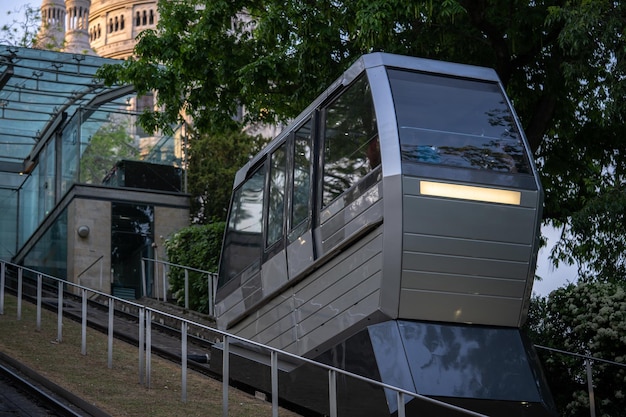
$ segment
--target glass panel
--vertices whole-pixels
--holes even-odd
[[[19,227],[18,246],[21,247],[36,229],[39,223],[40,219],[38,218],[39,208],[38,192],[39,188],[39,164],[33,170],[31,174],[25,181],[19,192]]]
[[[54,140],[46,145],[40,155],[40,191],[41,211],[39,214],[41,219],[45,218],[55,206],[55,163]]]
[[[220,265],[219,286],[223,285],[252,265],[260,261],[262,242],[262,223],[265,171],[265,166],[262,166],[243,184],[234,193],[229,219],[224,241],[224,246]]]
[[[116,163],[121,160],[133,160],[138,159],[140,152],[136,145],[134,138],[129,133],[131,122],[130,116],[106,111],[101,109],[91,114],[89,118],[82,123],[80,136],[81,144],[80,175],[80,183],[101,184],[109,172],[114,169]]]
[[[539,401],[536,382],[527,359],[527,354],[518,329],[477,327],[398,321],[401,336],[417,392],[427,395],[447,397],[476,398],[507,401]]]
[[[152,95],[137,97],[128,95],[102,105],[94,111],[85,111],[80,129],[81,150],[80,169],[80,183],[116,185],[108,181],[110,176],[115,174],[119,161],[142,161],[156,164],[181,167],[183,140],[182,129],[174,127],[174,135],[163,135],[159,132],[149,136],[138,124],[138,111],[149,107],[152,102]]]
[[[376,119],[369,85],[365,77],[361,77],[346,91],[326,109],[325,133],[324,176],[323,205],[325,206],[355,184],[370,171],[380,165],[380,154],[377,135]]]
[[[62,134],[61,157],[62,162],[61,169],[61,189],[59,195],[60,198],[65,194],[78,179],[78,164],[79,140],[78,118],[74,118],[74,120],[64,129]]]
[[[65,279],[67,276],[67,210],[64,210],[58,217],[51,226],[37,242],[35,246],[31,249],[24,259],[24,266],[56,277]]]
[[[17,248],[17,212],[18,194],[16,190],[0,189],[0,212],[3,214],[0,217],[0,259],[9,260],[14,256]]]
[[[299,236],[306,228],[306,221],[309,217],[310,205],[310,184],[312,159],[311,140],[311,129],[312,123],[310,119],[306,124],[301,127],[295,134],[294,149],[293,183],[292,196],[291,221],[292,235],[295,237]]]
[[[269,198],[267,235],[266,240],[266,246],[269,247],[281,239],[283,235],[284,204],[285,196],[286,150],[286,145],[284,144],[274,152],[271,157]]]
[[[453,78],[396,70],[388,70],[395,106],[401,144],[402,160],[407,161],[495,171],[509,173],[529,173],[530,171],[520,134],[516,127],[513,116],[501,91],[499,85],[495,83]]]

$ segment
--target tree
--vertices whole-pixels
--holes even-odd
[[[528,327],[533,341],[539,345],[589,356],[619,363],[626,364],[626,283],[608,283],[595,281],[568,285],[553,292],[549,296],[533,300],[529,314]],[[585,364],[583,358],[539,350],[544,368],[558,408],[562,416],[581,417],[589,415],[589,406]],[[626,404],[626,367],[598,361],[592,363],[595,400],[597,415],[609,417],[623,414]]]
[[[189,150],[189,161],[188,172],[189,192],[192,196],[191,217],[194,223],[204,224],[226,220],[234,177],[238,169],[248,161],[249,157],[263,140],[259,137],[253,137],[243,132],[235,131],[214,135],[201,134],[195,131],[191,135],[193,145]]]
[[[591,272],[610,280],[624,273],[623,250],[603,244],[623,235],[623,216],[619,227],[605,230],[602,242],[588,239],[594,230],[586,213],[593,208],[605,218],[613,218],[611,210],[624,204],[624,175],[626,144],[622,134],[626,101],[626,67],[623,29],[626,24],[626,9],[622,2],[592,1],[512,1],[505,3],[493,0],[400,1],[396,0],[317,1],[221,1],[189,0],[159,2],[160,21],[156,30],[141,33],[133,58],[118,66],[108,66],[99,73],[107,82],[132,82],[141,93],[156,88],[162,111],[144,115],[142,122],[149,128],[165,127],[180,117],[181,109],[191,116],[199,132],[212,133],[233,129],[251,121],[274,122],[294,117],[359,55],[373,51],[383,51],[492,67],[496,69],[515,105],[540,168],[546,192],[545,221],[563,229],[564,243],[554,253],[555,262],[587,262]],[[233,117],[239,105],[246,109],[246,117],[238,123]],[[606,205],[609,194],[622,203]],[[589,262],[601,254],[607,262]],[[576,217],[580,225],[572,226]]]
[[[36,44],[37,35],[41,20],[38,8],[34,8],[27,4],[15,10],[7,12],[7,16],[10,16],[11,22],[0,26],[0,44],[21,47],[30,47]]]

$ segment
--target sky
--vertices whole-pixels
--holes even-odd
[[[552,229],[544,228],[542,232],[548,239],[548,245],[540,251],[537,268],[536,275],[543,277],[542,281],[537,281],[534,283],[533,292],[543,296],[548,295],[550,291],[564,285],[568,282],[574,282],[576,275],[576,267],[561,266],[557,269],[553,268],[548,258],[551,249],[554,245],[558,238],[558,232]],[[15,19],[19,20],[26,5],[33,7],[37,7],[41,5],[41,0],[0,0],[0,27],[11,22]],[[13,14],[7,15],[9,11]]]
[[[41,0],[0,0],[0,29],[5,25],[9,25],[15,20],[19,21],[23,21],[24,13],[27,5],[33,8],[41,6]],[[2,38],[0,35],[0,39]]]
[[[13,20],[13,16],[7,16],[7,12],[17,13],[16,18],[20,17],[24,14],[19,12],[22,10],[25,5],[29,5],[34,8],[34,7],[38,7],[42,4],[41,0],[0,0],[0,26],[9,23]]]

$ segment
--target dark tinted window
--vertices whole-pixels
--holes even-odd
[[[311,122],[310,120],[297,131],[296,130],[294,144],[294,156],[293,179],[291,220],[292,236],[297,237],[306,230],[307,222],[310,210],[310,188],[312,148],[311,147]]]
[[[225,236],[219,278],[219,287],[255,263],[259,264],[260,260],[262,244],[262,222],[265,168],[262,166],[234,192],[231,210]]]
[[[268,219],[266,246],[268,247],[279,241],[283,235],[283,224],[284,212],[286,172],[286,145],[283,145],[274,152],[271,156],[269,196]]]
[[[361,77],[327,108],[325,113],[323,205],[326,206],[338,196],[358,182],[362,177],[375,168],[380,165],[380,154],[378,142],[376,119],[369,85],[365,77]]]
[[[521,137],[517,129],[511,112],[498,84],[397,70],[388,70],[394,100],[401,144],[402,160],[407,161],[515,173],[529,173],[530,171]]]

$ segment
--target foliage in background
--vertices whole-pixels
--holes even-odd
[[[40,25],[41,20],[39,8],[31,6],[27,4],[13,11],[7,11],[7,16],[11,18],[11,23],[3,24],[0,28],[0,44],[21,47],[33,47],[37,42],[37,35]]]
[[[526,325],[535,344],[616,362],[626,365],[626,283],[609,283],[596,281],[572,284],[554,291],[547,297],[534,298]],[[583,359],[538,349],[553,394],[559,411],[563,417],[585,417],[589,415],[589,408],[586,370]],[[592,363],[595,400],[597,415],[606,417],[622,415],[626,407],[626,367],[599,362]]]
[[[239,0],[235,1],[177,0],[159,2],[160,19],[156,30],[141,33],[134,57],[118,66],[106,66],[99,74],[108,83],[133,83],[141,93],[156,89],[163,111],[143,114],[142,121],[149,128],[164,127],[180,119],[181,109],[193,118],[195,128],[202,134],[235,130],[249,122],[277,122],[296,116],[362,53],[382,51],[491,67],[496,69],[519,115],[542,174],[546,198],[544,221],[563,230],[564,241],[553,254],[555,261],[588,265],[587,274],[623,279],[625,261],[621,247],[606,243],[623,240],[624,220],[612,211],[626,204],[624,169],[626,165],[626,142],[622,133],[626,110],[626,35],[626,3],[579,0],[568,2],[554,0],[540,2],[483,0],[411,1],[393,0],[317,1]],[[588,239],[597,219],[616,219],[620,227],[603,230],[602,240]],[[244,119],[234,118],[241,105],[246,110]],[[596,217],[585,216],[589,210],[599,213]],[[573,227],[573,218],[581,224]]]
[[[188,183],[188,192],[192,195],[191,216],[193,223],[205,224],[216,221],[225,221],[235,175],[238,169],[244,165],[262,142],[261,137],[254,137],[242,132],[234,131],[221,134],[201,134],[194,130],[190,140],[192,144],[189,150]]]
[[[225,227],[225,222],[217,222],[205,225],[193,225],[181,230],[165,241],[165,246],[169,262],[211,272],[217,272],[222,240]],[[208,290],[207,275],[189,271],[189,307],[191,310],[208,313]],[[184,290],[184,271],[180,268],[169,267],[169,282],[171,291],[178,304],[184,306],[185,295]]]

